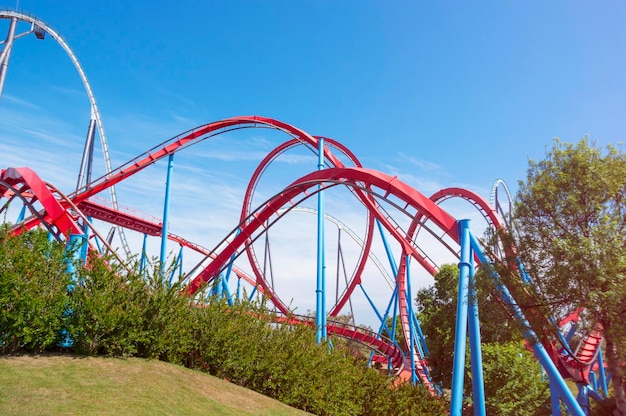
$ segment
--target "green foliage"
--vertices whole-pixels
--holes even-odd
[[[517,227],[520,231],[520,247],[526,265],[552,303],[559,302],[567,309],[586,307],[597,311],[599,318],[610,318],[601,311],[616,304],[623,305],[626,298],[626,254],[623,248],[626,234],[626,157],[610,146],[606,155],[583,139],[577,145],[555,141],[545,160],[538,162],[531,161],[526,182],[520,182],[520,188],[516,196],[515,218]]]
[[[530,161],[526,182],[520,182],[515,205],[515,219],[519,234],[519,248],[521,257],[534,279],[545,302],[557,319],[578,308],[584,308],[583,324],[589,328],[599,323],[603,325],[606,344],[606,357],[613,380],[618,407],[626,415],[626,395],[622,362],[626,359],[626,331],[623,323],[626,311],[626,253],[624,246],[626,239],[626,155],[609,145],[605,152],[588,143],[586,138],[576,144],[566,143],[556,140],[543,161]]]
[[[24,231],[17,236],[11,236],[7,227],[3,225],[0,228],[0,352],[5,353],[13,353],[23,350],[41,351],[53,346],[61,340],[61,332],[64,326],[64,314],[67,304],[67,287],[70,281],[70,275],[66,272],[69,255],[61,244],[49,241],[46,233],[40,230]]]
[[[481,331],[483,370],[487,415],[550,415],[548,386],[542,379],[540,366],[528,351],[523,348],[520,332],[492,292],[492,285],[486,275],[477,272],[476,281],[476,297],[465,302],[473,301],[478,303]],[[429,360],[434,380],[446,387],[451,385],[453,361],[455,321],[458,287],[458,268],[453,265],[443,265],[435,278],[435,284],[418,292],[416,302],[420,320],[430,352]],[[473,411],[471,401],[472,394],[470,364],[468,347],[466,361],[468,370],[465,385],[465,394],[469,403],[465,411],[468,415]]]
[[[137,353],[139,344],[148,340],[144,322],[147,292],[145,283],[139,275],[127,272],[119,265],[109,259],[93,256],[89,261],[88,267],[77,268],[77,281],[70,293],[70,306],[69,331],[74,341],[75,352],[88,355],[103,354],[117,356],[129,356]]]
[[[145,281],[145,296],[141,301],[143,309],[143,330],[145,334],[143,340],[139,343],[137,355],[146,358],[155,358],[165,361],[178,364],[185,364],[191,351],[197,346],[194,337],[194,324],[202,325],[194,321],[194,313],[197,308],[188,297],[181,294],[181,287],[179,283],[169,285],[165,276],[169,276],[168,272],[162,273],[157,269]]]
[[[422,389],[411,386],[392,388],[389,379],[372,369],[366,368],[361,360],[349,354],[350,349],[331,349],[328,344],[316,344],[314,328],[306,326],[291,326],[273,323],[268,318],[270,312],[260,305],[241,304],[229,305],[223,301],[214,301],[198,309],[196,321],[203,323],[197,329],[198,350],[194,353],[193,366],[246,387],[250,388],[295,407],[320,415],[338,415],[441,414],[445,413],[441,402],[427,395]],[[401,409],[395,405],[408,406]]]
[[[72,337],[74,351],[80,354],[151,358],[182,364],[211,374],[318,415],[407,415],[411,414],[442,415],[446,413],[444,403],[418,387],[407,385],[393,386],[391,378],[367,367],[363,359],[350,344],[332,341],[340,347],[332,349],[328,343],[316,344],[314,329],[307,325],[288,325],[276,320],[263,304],[229,303],[223,299],[211,298],[206,302],[197,303],[183,294],[179,285],[169,286],[157,269],[147,278],[134,271],[128,271],[110,258],[90,257],[86,266],[77,264],[73,281],[66,271],[69,255],[60,243],[49,243],[44,232],[25,233],[20,237],[9,237],[4,229],[0,241],[0,258],[3,264],[0,286],[2,342],[3,352],[14,352],[26,349],[42,350],[55,347],[65,330]]]
[[[433,286],[419,290],[416,297],[416,308],[429,350],[429,362],[432,368],[433,379],[444,386],[451,386],[452,377],[454,342],[459,271],[455,265],[443,265],[435,277],[435,282]],[[507,342],[521,339],[521,335],[512,320],[493,294],[492,287],[488,279],[484,274],[479,272],[476,277],[476,301],[478,305],[481,328],[481,342],[488,343]]]
[[[71,303],[70,332],[74,340],[74,350],[87,355],[103,354],[115,356],[136,356],[146,358],[154,358],[178,364],[184,364],[195,345],[193,330],[193,309],[188,298],[182,295],[180,286],[176,284],[170,286],[164,276],[168,274],[155,269],[150,276],[145,277],[135,271],[130,272],[109,258],[105,259],[95,257],[90,259],[88,267],[80,268],[76,284],[71,292]]]
[[[390,387],[384,388],[379,381],[372,380],[372,384],[367,387],[366,401],[361,414],[368,415],[396,415],[400,416],[421,415],[448,415],[449,404],[442,399],[436,400],[429,396],[424,389],[416,388],[409,383],[403,383]]]
[[[542,368],[529,351],[525,349],[522,343],[507,343],[503,344],[491,343],[482,345],[483,369],[485,382],[486,414],[496,416],[513,416],[522,415],[535,416],[551,414],[550,395],[548,382],[542,380]]]

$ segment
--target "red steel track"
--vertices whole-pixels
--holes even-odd
[[[293,137],[269,153],[258,166],[250,181],[243,201],[238,234],[215,250],[208,250],[179,236],[168,234],[168,238],[205,256],[209,261],[203,261],[194,270],[184,291],[192,296],[219,276],[227,267],[236,253],[246,251],[254,276],[250,276],[236,268],[232,269],[238,276],[265,293],[284,316],[290,316],[288,307],[274,292],[261,270],[252,243],[285,215],[291,207],[297,206],[323,190],[339,187],[347,187],[358,202],[367,208],[368,216],[364,245],[355,270],[335,305],[328,311],[331,317],[339,314],[358,286],[371,248],[375,219],[403,249],[396,279],[401,326],[406,345],[410,345],[411,332],[407,305],[412,301],[407,295],[407,256],[413,258],[430,274],[436,273],[437,267],[416,243],[416,235],[425,227],[447,248],[458,243],[457,220],[438,205],[449,198],[462,198],[473,205],[495,231],[506,231],[503,222],[494,208],[482,197],[463,188],[447,188],[427,197],[395,177],[363,167],[356,157],[346,147],[331,139],[324,138],[324,156],[329,168],[312,172],[296,180],[261,205],[253,208],[253,195],[260,177],[271,162],[283,152],[301,144],[316,150],[320,139],[286,123],[260,116],[245,116],[231,118],[203,125],[166,141],[64,198],[55,195],[54,189],[29,168],[8,168],[0,171],[0,198],[10,199],[18,195],[33,214],[14,228],[15,232],[44,225],[60,239],[68,239],[70,235],[86,233],[78,224],[80,216],[87,216],[150,236],[162,236],[162,225],[158,220],[142,218],[138,215],[96,202],[91,198],[150,166],[159,160],[211,137],[236,129],[261,127],[279,130]],[[417,350],[403,352],[397,344],[376,334],[328,321],[328,332],[364,343],[386,357],[398,372],[409,366],[412,358],[416,364],[416,373],[420,380],[432,393],[435,389],[428,376],[427,358],[420,355]],[[602,328],[598,327],[584,338],[574,354],[567,354],[548,336],[542,340],[562,374],[577,381],[588,381],[589,372],[599,352],[602,340]],[[392,201],[399,211],[413,218],[407,230],[403,230],[392,216],[382,208],[381,201]],[[346,167],[332,149],[343,154],[354,166]],[[303,318],[300,322],[311,323]],[[549,333],[548,329],[537,332]]]

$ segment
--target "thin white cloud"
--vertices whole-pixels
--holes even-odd
[[[30,101],[13,96],[14,95],[3,94],[2,97],[2,101],[8,102],[9,104],[18,105],[24,108],[28,108],[32,110],[41,108],[40,106],[35,104]]]
[[[398,153],[399,160],[403,162],[403,165],[415,166],[419,171],[429,173],[435,174],[438,176],[449,176],[443,167],[433,162],[418,158],[414,156],[403,153]]]
[[[52,84],[50,87],[55,91],[61,94],[66,95],[71,95],[76,96],[83,97],[87,96],[84,88],[78,89],[80,88],[71,88],[57,84]]]
[[[237,226],[244,192],[250,174],[262,158],[275,146],[285,140],[284,136],[260,135],[249,129],[243,134],[217,137],[178,153],[175,161],[170,216],[170,231],[210,249],[214,247]],[[272,265],[278,293],[284,301],[303,313],[315,307],[316,221],[314,216],[291,213],[270,230]],[[75,185],[75,168],[68,166],[78,162],[82,153],[83,138],[63,124],[40,118],[30,120],[23,114],[13,127],[17,127],[15,136],[31,139],[34,148],[25,153],[15,139],[0,142],[0,154],[12,154],[11,159],[0,156],[0,163],[19,161],[28,166],[37,165],[44,178],[69,191]],[[172,113],[168,119],[154,119],[144,115],[128,113],[118,117],[106,117],[105,122],[114,168],[166,139],[195,126],[188,118]],[[158,218],[162,217],[165,182],[165,160],[160,162],[116,186],[120,203]],[[316,169],[317,158],[307,149],[303,148],[283,154],[266,171],[255,194],[255,203],[260,203],[300,176]],[[407,157],[403,169],[387,167],[386,171],[427,194],[440,189],[440,180],[446,177],[445,171],[435,164]],[[337,190],[325,193],[327,212],[345,222],[352,230],[365,236],[365,210],[351,194]],[[364,286],[380,311],[384,311],[391,292],[386,282],[377,272],[370,267],[363,278]],[[327,230],[327,284],[334,287],[337,270],[337,230],[329,226]],[[362,298],[356,307],[357,319],[377,328],[375,315]],[[359,249],[342,241],[349,276],[353,272]],[[428,240],[428,253],[439,262],[450,257],[450,252]],[[132,251],[139,253],[144,239],[138,233],[127,232]],[[414,291],[431,281],[424,271],[416,267]],[[200,256],[185,251],[185,271],[200,261]],[[149,238],[148,252],[154,256],[159,254],[160,240]],[[381,242],[374,245],[378,258],[387,259]],[[237,266],[249,270],[246,255],[237,259]],[[170,258],[178,253],[178,246],[168,243]],[[257,242],[257,256],[263,257],[263,238]],[[67,162],[63,168],[71,173],[61,173],[58,164],[63,156]],[[405,230],[411,219],[398,219]],[[332,287],[326,297],[331,300],[337,295]],[[101,223],[101,233],[106,234],[110,226]],[[306,205],[315,206],[316,198],[311,198]],[[399,254],[397,244],[392,242],[395,255]],[[45,150],[54,146],[54,156]],[[408,172],[407,166],[415,168],[415,172]],[[102,162],[97,161],[98,168],[102,170]]]

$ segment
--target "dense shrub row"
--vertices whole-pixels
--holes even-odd
[[[67,272],[67,254],[62,246],[49,241],[47,235],[42,232],[29,232],[10,239],[5,226],[0,225],[0,351],[4,353],[13,353],[25,350],[43,350],[54,346],[62,341],[62,331],[65,326],[65,320],[68,305],[67,288],[70,283],[70,276]]]
[[[167,285],[157,271],[146,278],[135,272],[129,272],[109,261],[97,258],[90,259],[88,268],[78,267],[71,276],[67,267],[68,256],[60,245],[48,241],[45,233],[34,231],[9,238],[5,229],[0,229],[0,352],[5,353],[48,350],[58,347],[66,336],[72,337],[72,352],[89,355],[131,356],[162,360],[203,371],[277,399],[292,406],[320,415],[378,415],[445,414],[445,405],[418,388],[409,385],[391,386],[392,380],[365,366],[365,362],[340,348],[331,349],[327,344],[316,344],[314,330],[305,326],[287,326],[270,322],[263,306],[240,303],[231,305],[216,298],[201,306],[181,294],[180,287]]]

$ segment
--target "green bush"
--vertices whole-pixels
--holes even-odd
[[[318,415],[375,415],[446,414],[442,400],[431,397],[421,388],[408,385],[392,386],[390,379],[374,370],[366,367],[363,360],[355,358],[344,349],[331,349],[327,343],[316,344],[314,329],[306,325],[290,326],[273,323],[268,317],[268,311],[259,305],[242,304],[228,305],[224,300],[215,300],[196,310],[196,337],[198,349],[192,354],[194,367],[279,400],[284,403]]]
[[[129,356],[137,354],[139,343],[148,339],[144,324],[145,306],[147,294],[146,285],[142,278],[136,273],[129,273],[110,259],[92,256],[87,267],[77,268],[77,280],[70,294],[70,307],[69,330],[74,342],[74,350],[80,354],[92,355],[101,354],[117,356]]]
[[[485,402],[487,414],[497,416],[517,415],[521,414],[535,416],[551,414],[549,383],[542,379],[542,370],[540,365],[530,352],[526,350],[520,341],[504,344],[491,343],[482,345],[483,366],[485,383]]]
[[[46,232],[40,230],[24,231],[17,236],[12,236],[6,225],[0,225],[0,352],[5,353],[14,353],[25,350],[38,352],[53,347],[61,341],[64,327],[64,313],[67,307],[67,288],[70,282],[70,275],[67,271],[67,266],[70,256],[61,243],[49,240]]]
[[[0,321],[2,353],[55,348],[65,332],[71,336],[75,353],[90,355],[133,356],[169,361],[206,372],[318,415],[442,415],[446,413],[442,401],[431,397],[423,390],[409,385],[393,386],[389,378],[366,366],[363,358],[355,358],[345,343],[335,341],[336,348],[331,348],[329,343],[316,344],[314,328],[304,325],[284,325],[271,319],[271,311],[260,304],[236,301],[230,304],[223,299],[213,298],[200,304],[184,295],[178,285],[169,285],[156,269],[148,278],[135,271],[128,271],[110,258],[90,257],[87,266],[76,265],[73,277],[66,271],[70,255],[61,244],[49,242],[45,233],[37,231],[11,238],[3,228],[0,237]]]
[[[138,356],[145,358],[153,358],[177,364],[186,364],[190,354],[196,347],[194,328],[194,312],[197,307],[192,303],[190,298],[182,294],[180,285],[178,283],[170,285],[165,277],[169,273],[160,273],[158,269],[144,280],[145,288],[145,296],[141,300],[143,320],[143,329],[145,336],[138,344]]]

